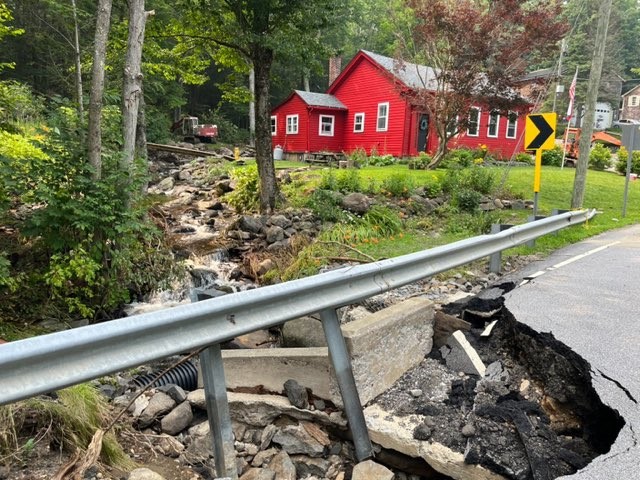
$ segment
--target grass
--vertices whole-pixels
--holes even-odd
[[[402,232],[385,235],[381,235],[374,229],[360,228],[354,236],[344,239],[345,244],[373,258],[389,258],[430,248],[488,232],[492,223],[520,224],[526,222],[531,210],[503,210],[490,213],[461,214],[445,207],[431,214],[404,218]],[[585,193],[584,208],[595,208],[598,212],[595,218],[586,224],[578,225],[539,239],[533,248],[523,246],[505,251],[505,257],[512,255],[545,254],[567,245],[611,229],[637,223],[640,218],[640,181],[630,182],[626,218],[621,216],[625,178],[614,173],[588,170]],[[569,209],[576,170],[571,168],[546,167],[542,168],[541,187],[538,202],[538,215],[549,215],[553,209]],[[384,182],[390,178],[405,175],[415,187],[441,180],[446,174],[445,170],[430,171],[418,170],[409,170],[407,165],[368,166],[358,170],[362,187],[366,192],[380,192]],[[501,184],[502,193],[493,195],[499,198],[519,198],[533,200],[533,167],[500,167],[490,167],[495,171]],[[299,173],[295,179],[296,203],[300,204],[300,197],[318,186],[329,169],[312,169]],[[325,247],[314,252],[307,252],[307,256],[317,265],[334,254],[338,255],[345,252]],[[329,238],[339,239],[346,229],[343,222],[328,233]],[[309,274],[311,268],[305,268],[305,275]],[[340,175],[342,171],[334,170],[335,175]],[[403,200],[395,199],[401,207]]]

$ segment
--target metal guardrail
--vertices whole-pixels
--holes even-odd
[[[311,277],[229,295],[156,312],[152,312],[0,345],[0,405],[27,398],[120,371],[172,355],[209,346],[212,350],[204,352],[207,359],[219,360],[219,344],[240,335],[271,327],[302,316],[320,312],[329,345],[329,351],[338,380],[359,460],[371,456],[371,448],[348,358],[335,313],[335,309],[425,278],[471,262],[572,225],[584,222],[595,215],[595,210],[583,210],[561,214],[514,227],[499,233],[475,237],[420,252],[363,265],[343,268]],[[204,372],[211,382],[225,382],[220,368],[216,373]],[[219,398],[221,402],[226,405],[226,393]],[[218,471],[221,476],[234,474]]]

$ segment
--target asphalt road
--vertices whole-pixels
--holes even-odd
[[[506,305],[518,320],[541,332],[552,332],[556,338],[566,344],[591,364],[594,386],[604,403],[619,411],[626,423],[617,440],[608,454],[599,457],[584,469],[574,475],[560,478],[576,480],[623,480],[640,479],[640,374],[640,224],[607,233],[558,251],[545,260],[531,264],[514,279],[520,281],[529,276],[535,277],[506,295]]]

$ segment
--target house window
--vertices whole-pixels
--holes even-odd
[[[289,134],[297,134],[298,132],[298,115],[296,114],[294,115],[287,115],[286,120],[287,124],[286,133]]]
[[[364,128],[365,114],[363,113],[356,113],[354,116],[354,133],[360,133],[364,132]]]
[[[320,115],[319,120],[319,136],[334,136],[334,121],[335,117],[328,115]]]
[[[449,138],[454,136],[457,135],[458,131],[458,118],[457,116],[453,118],[448,122],[447,127],[446,133]]]
[[[500,117],[499,112],[494,110],[490,112],[488,125],[487,132],[487,136],[494,138],[498,137],[499,123],[499,119]]]
[[[271,116],[271,135],[274,136],[277,134],[277,116]]]
[[[639,105],[640,103],[639,101],[640,97],[635,95],[629,97],[629,106],[631,107],[635,107]]]
[[[515,139],[517,134],[517,121],[518,117],[517,113],[513,112],[508,113],[507,121],[506,138],[511,139]]]
[[[468,136],[478,136],[479,134],[480,113],[481,113],[480,109],[474,106],[469,113],[469,117],[467,133]]]
[[[389,102],[387,102],[378,104],[377,122],[377,126],[376,131],[388,131]]]

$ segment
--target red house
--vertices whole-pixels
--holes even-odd
[[[279,145],[289,157],[295,156],[302,157],[305,153],[330,152],[351,152],[362,147],[368,154],[390,154],[396,157],[416,156],[420,151],[434,152],[438,141],[435,128],[430,128],[429,116],[413,107],[400,93],[401,89],[422,89],[423,79],[435,78],[435,72],[429,67],[405,63],[402,69],[394,68],[395,59],[361,50],[331,84],[326,94],[300,91],[296,90],[283,102],[272,110],[271,123],[272,140],[274,147]],[[489,108],[478,106],[472,110],[469,128],[450,140],[449,147],[467,146],[472,149],[485,144],[489,151],[502,157],[508,157],[523,150],[522,134],[525,122],[524,115],[512,114],[505,116]]]

